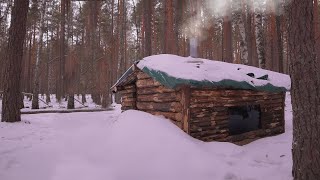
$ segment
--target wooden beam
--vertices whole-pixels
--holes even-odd
[[[170,112],[181,112],[182,107],[181,106],[180,102],[174,102],[164,103],[146,102],[140,102],[138,100],[136,105],[138,110],[147,111],[153,111]]]
[[[185,132],[189,134],[190,130],[189,124],[190,118],[190,102],[191,90],[189,86],[185,86],[181,88],[181,95],[182,113],[182,128]]]

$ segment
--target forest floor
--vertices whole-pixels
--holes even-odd
[[[129,111],[122,113],[118,104],[113,111],[83,113],[53,114],[40,114],[22,115],[23,122],[13,124],[5,123],[0,123],[0,180],[68,180],[72,179],[81,180],[183,180],[192,180],[196,179],[203,180],[287,180],[291,179],[292,162],[291,158],[292,136],[292,112],[290,96],[288,94],[286,102],[286,132],[280,135],[261,139],[244,146],[239,146],[229,143],[210,142],[206,143],[191,138],[167,120],[138,111]]]

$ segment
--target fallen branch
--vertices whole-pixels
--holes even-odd
[[[50,113],[67,113],[84,112],[96,112],[111,111],[115,109],[111,108],[108,108],[106,109],[82,109],[66,110],[41,110],[25,111],[21,111],[21,114],[33,114]]]

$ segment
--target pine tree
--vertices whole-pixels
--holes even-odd
[[[41,55],[43,44],[43,37],[45,24],[45,20],[46,4],[46,0],[43,0],[42,4],[40,8],[41,12],[40,17],[40,22],[39,35],[39,39],[36,56],[36,63],[34,77],[33,94],[32,105],[32,109],[39,109],[39,101],[38,97],[39,93],[39,82],[40,76],[39,78],[40,71],[41,59]]]
[[[11,23],[9,31],[9,36],[7,50],[7,57],[4,66],[5,66],[4,71],[5,71],[4,76],[4,85],[2,107],[2,122],[16,122],[21,121],[21,115],[20,111],[21,101],[20,78],[20,73],[22,69],[23,47],[26,31],[26,26],[28,9],[29,5],[29,0],[14,0],[14,5],[12,9],[11,19]]]
[[[320,83],[320,64],[315,52],[316,50],[316,42],[314,30],[314,21],[313,0],[299,1],[301,0],[293,0],[290,6],[288,15],[289,19],[289,54],[291,62],[290,65],[291,70],[292,88],[293,124],[293,142],[292,146],[293,150],[293,171],[294,179],[299,180],[304,180],[319,179],[320,175],[320,128],[320,89],[319,91]]]
[[[255,36],[257,52],[258,61],[259,67],[264,69],[266,67],[265,50],[265,45],[264,47],[265,41],[263,31],[262,21],[263,17],[262,9],[261,7],[262,5],[260,1],[254,1],[255,5],[254,4],[255,8],[254,10],[255,12]]]

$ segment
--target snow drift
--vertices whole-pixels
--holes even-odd
[[[116,179],[129,179],[144,180],[152,179],[171,180],[182,179],[187,180],[202,179],[200,180],[225,179],[235,180],[240,179],[291,179],[288,172],[290,165],[290,149],[286,147],[288,142],[276,139],[283,139],[284,135],[260,140],[246,146],[241,147],[230,143],[220,143],[216,142],[206,143],[192,138],[170,122],[162,117],[157,117],[143,112],[130,110],[123,113],[115,123],[108,141],[110,149],[109,154],[113,163],[114,174],[117,175]]]

